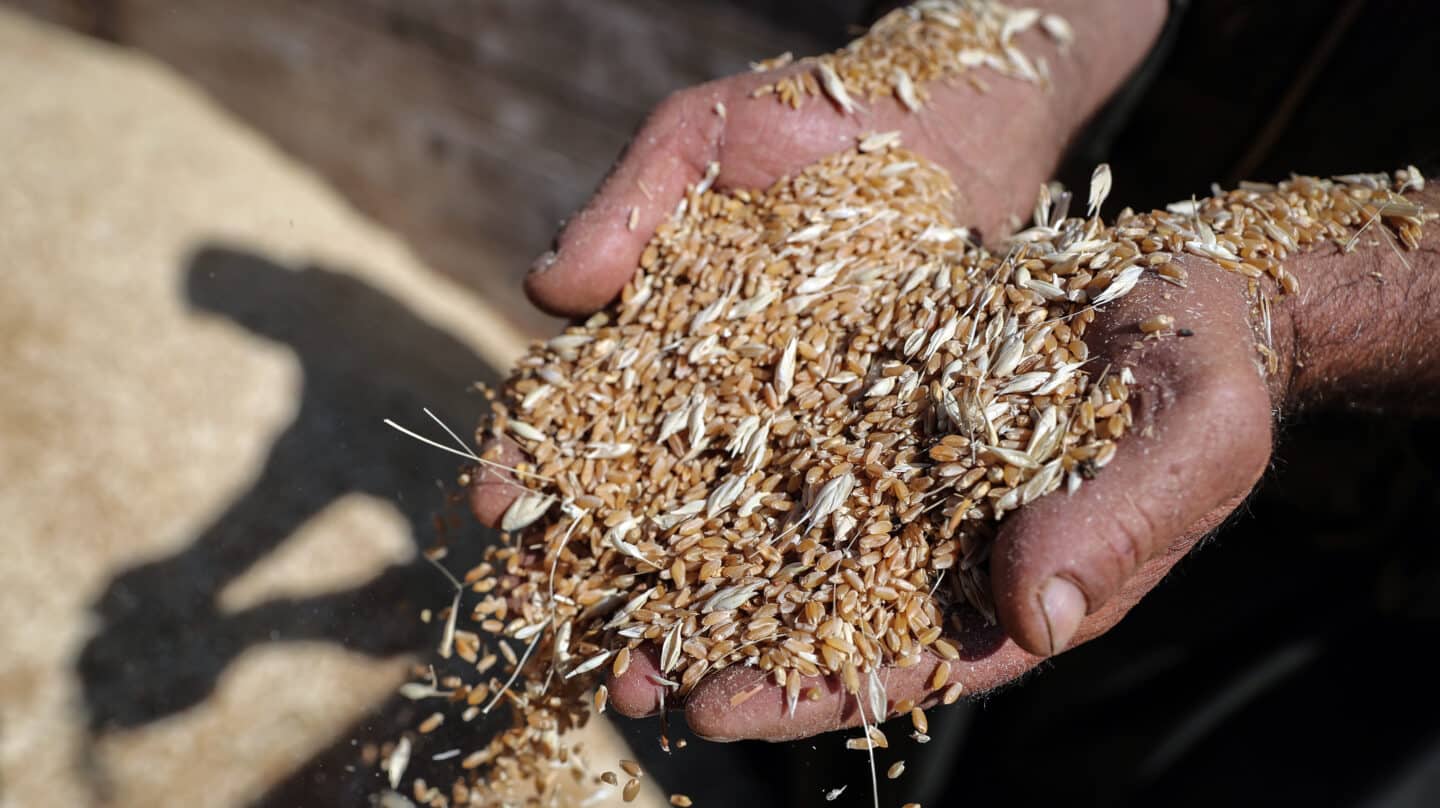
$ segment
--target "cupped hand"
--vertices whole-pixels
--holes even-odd
[[[939,659],[929,655],[918,666],[881,673],[890,705],[907,700],[923,706],[939,701],[942,691],[958,681],[966,692],[984,691],[1012,681],[1048,657],[1106,633],[1198,542],[1237,508],[1261,476],[1270,457],[1273,401],[1281,400],[1283,379],[1267,379],[1258,363],[1249,304],[1241,279],[1207,262],[1191,259],[1189,287],[1182,289],[1151,279],[1103,312],[1086,335],[1098,370],[1129,368],[1135,377],[1130,396],[1135,426],[1119,442],[1115,459],[1071,495],[1058,490],[1006,518],[991,556],[992,585],[1000,626],[988,626],[975,614],[954,642],[960,653],[942,682],[934,678]],[[792,717],[786,709],[784,693],[756,668],[729,668],[708,676],[685,703],[686,719],[697,734],[716,739],[789,740],[862,723],[858,702],[833,679],[816,678],[803,687],[819,687],[819,700],[801,699]],[[659,693],[646,674],[654,672],[654,658],[638,655],[624,678],[610,683],[610,704],[626,715],[646,715],[659,708]],[[1173,316],[1175,330],[1154,336],[1141,331],[1138,323],[1157,314]]]

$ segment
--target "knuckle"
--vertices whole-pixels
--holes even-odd
[[[1091,593],[1108,596],[1111,589],[1127,578],[1148,559],[1159,542],[1163,530],[1161,522],[1143,502],[1127,495],[1119,497],[1111,507],[1109,529],[1103,531],[1100,544],[1103,554],[1099,559],[1098,581],[1093,583],[1104,592]]]
[[[1217,373],[1204,376],[1183,392],[1189,406],[1194,412],[1207,414],[1210,421],[1210,439],[1216,451],[1212,457],[1212,476],[1222,484],[1221,492],[1227,495],[1236,491],[1248,490],[1261,475],[1269,461],[1273,437],[1270,394],[1257,373]]]

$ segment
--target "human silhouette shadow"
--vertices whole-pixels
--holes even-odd
[[[476,380],[493,380],[492,372],[470,349],[365,281],[318,265],[291,269],[241,250],[210,245],[194,254],[185,271],[183,294],[196,310],[226,319],[294,351],[304,374],[298,413],[276,440],[255,481],[181,552],[119,573],[93,605],[98,630],[79,655],[78,670],[93,731],[142,725],[204,701],[227,666],[246,648],[263,642],[328,640],[377,657],[419,649],[432,639],[416,618],[419,609],[445,599],[447,584],[422,558],[388,568],[358,588],[301,599],[278,598],[234,613],[221,612],[216,601],[222,589],[276,549],[312,517],[344,495],[358,493],[390,501],[403,514],[419,547],[431,546],[438,537],[434,521],[447,499],[435,482],[455,472],[456,464],[383,426],[384,417],[419,418],[423,406],[457,427],[473,424],[482,401],[466,392]],[[485,542],[472,534],[451,548],[451,563],[462,566],[477,558]]]

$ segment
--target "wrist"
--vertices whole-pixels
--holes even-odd
[[[1440,309],[1440,228],[1434,222],[1424,227],[1418,249],[1405,249],[1390,229],[1377,224],[1366,229],[1349,252],[1335,245],[1291,258],[1289,267],[1301,284],[1298,293],[1281,298],[1275,310],[1284,318],[1286,336],[1284,404],[1290,408],[1336,406],[1360,409],[1421,412],[1440,411],[1440,329],[1432,315]],[[1440,210],[1440,188],[1406,195],[1429,210]]]

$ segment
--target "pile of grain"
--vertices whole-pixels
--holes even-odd
[[[694,187],[643,253],[640,270],[614,306],[532,350],[495,400],[493,421],[483,432],[516,441],[532,461],[515,469],[519,496],[503,517],[510,538],[463,580],[480,598],[458,618],[500,638],[487,651],[477,633],[457,629],[446,638],[476,674],[411,685],[413,698],[441,697],[468,705],[464,721],[503,701],[514,711],[514,727],[461,762],[477,776],[451,793],[454,803],[489,804],[517,785],[543,794],[560,777],[588,777],[607,787],[562,740],[603,698],[602,675],[623,672],[634,649],[647,642],[659,650],[663,689],[678,701],[710,672],[738,664],[767,670],[793,710],[808,675],[836,675],[875,721],[916,707],[888,699],[877,670],[916,665],[926,649],[945,660],[957,657],[944,632],[955,608],[966,604],[993,618],[985,573],[991,537],[1003,515],[1062,486],[1072,490],[1105,467],[1130,423],[1131,370],[1091,361],[1082,336],[1100,307],[1149,278],[1184,286],[1187,272],[1173,259],[1186,252],[1288,292],[1298,285],[1280,263],[1287,255],[1326,241],[1353,244],[1357,232],[1380,223],[1413,247],[1429,214],[1396,193],[1424,182],[1416,171],[1256,185],[1144,215],[1125,211],[1108,227],[1094,213],[1108,191],[1108,169],[1097,170],[1087,217],[1068,217],[1069,193],[1043,188],[1033,223],[997,253],[973,244],[952,219],[953,186],[945,174],[885,133],[758,193]],[[937,701],[958,698],[943,663],[934,678]],[[884,738],[873,727],[859,749]]]

